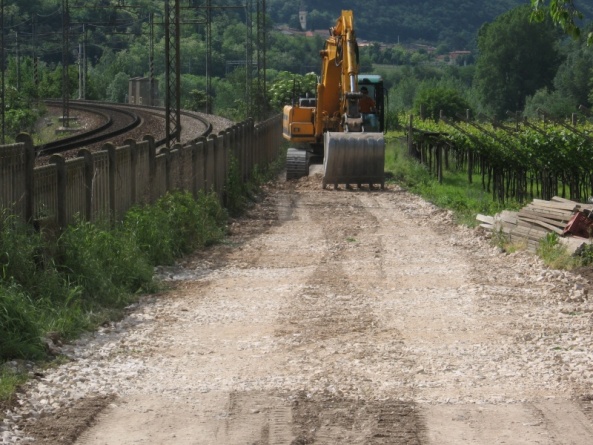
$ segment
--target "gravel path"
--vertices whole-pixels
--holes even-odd
[[[18,405],[8,413],[0,427],[2,443],[151,444],[496,444],[590,444],[593,436],[592,412],[593,388],[593,302],[589,300],[590,281],[581,275],[547,270],[537,258],[527,253],[504,254],[490,245],[486,233],[453,225],[451,215],[394,186],[384,191],[321,191],[319,175],[296,182],[271,184],[262,199],[243,219],[232,222],[228,241],[184,260],[175,267],[158,269],[157,274],[174,287],[165,294],[145,297],[122,321],[60,348],[70,361],[29,381],[18,396]]]

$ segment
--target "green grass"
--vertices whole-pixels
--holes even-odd
[[[386,152],[386,171],[390,174],[391,180],[439,207],[453,211],[456,222],[471,227],[477,226],[476,214],[494,215],[504,210],[519,210],[523,205],[516,202],[508,202],[503,205],[492,198],[491,194],[484,191],[480,183],[468,184],[466,172],[444,171],[442,184],[421,164],[407,155],[407,149],[401,133],[389,133],[386,138],[388,142]],[[550,234],[540,242],[537,252],[538,256],[551,268],[568,270],[593,264],[593,247],[585,246],[577,251],[575,255],[570,254],[555,234]],[[511,243],[503,233],[494,233],[492,237],[492,243],[508,252],[525,249],[527,243]]]
[[[572,255],[568,253],[567,247],[561,243],[557,234],[555,233],[549,233],[546,237],[541,239],[538,246],[537,251],[538,256],[543,260],[546,265],[554,269],[571,270],[575,268],[589,264],[587,261],[587,256]]]
[[[196,201],[190,194],[178,192],[164,196],[153,206],[133,208],[122,223],[114,227],[101,223],[78,222],[60,233],[45,227],[38,231],[7,214],[0,218],[0,363],[13,359],[39,360],[48,359],[43,339],[49,332],[65,339],[74,338],[84,331],[121,316],[125,307],[136,300],[140,294],[158,290],[158,283],[153,281],[153,267],[158,264],[168,264],[192,250],[219,240],[225,235],[226,214],[215,195],[201,194]]]
[[[393,181],[439,207],[453,211],[457,222],[471,227],[477,225],[476,217],[477,213],[492,215],[506,209],[519,209],[519,203],[509,203],[504,206],[493,200],[490,193],[485,192],[479,183],[468,184],[466,172],[444,171],[442,184],[421,164],[407,155],[407,148],[402,140],[389,134],[386,152],[386,171],[390,173]]]
[[[27,374],[23,372],[19,372],[11,369],[5,366],[0,366],[0,407],[2,402],[5,402],[10,400],[18,386],[25,382],[27,379]]]

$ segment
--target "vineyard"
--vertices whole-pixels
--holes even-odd
[[[575,118],[569,123],[544,119],[538,123],[520,119],[507,122],[479,122],[468,119],[449,119],[442,116],[438,121],[421,119],[415,120],[411,115],[408,130],[408,153],[417,158],[442,182],[443,174],[448,171],[467,171],[467,181],[472,184],[479,178],[484,189],[500,202],[514,200],[521,203],[535,198],[548,199],[557,196],[581,202],[593,195],[593,124],[584,119],[580,122]]]

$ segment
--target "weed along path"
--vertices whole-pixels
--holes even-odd
[[[391,185],[384,191],[353,190],[321,191],[319,175],[296,182],[272,184],[261,202],[233,224],[229,240],[160,273],[175,286],[169,293],[145,299],[121,322],[63,349],[74,359],[28,384],[21,396],[20,412],[51,406],[33,422],[23,415],[21,437],[35,438],[37,443],[74,443],[78,445],[179,444],[364,444],[486,444],[593,444],[593,303],[588,299],[586,278],[545,269],[537,258],[526,253],[502,254],[475,230],[454,226],[449,214]]]

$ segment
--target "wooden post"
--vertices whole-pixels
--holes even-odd
[[[409,156],[413,156],[413,114],[410,114],[408,132],[408,152]]]

